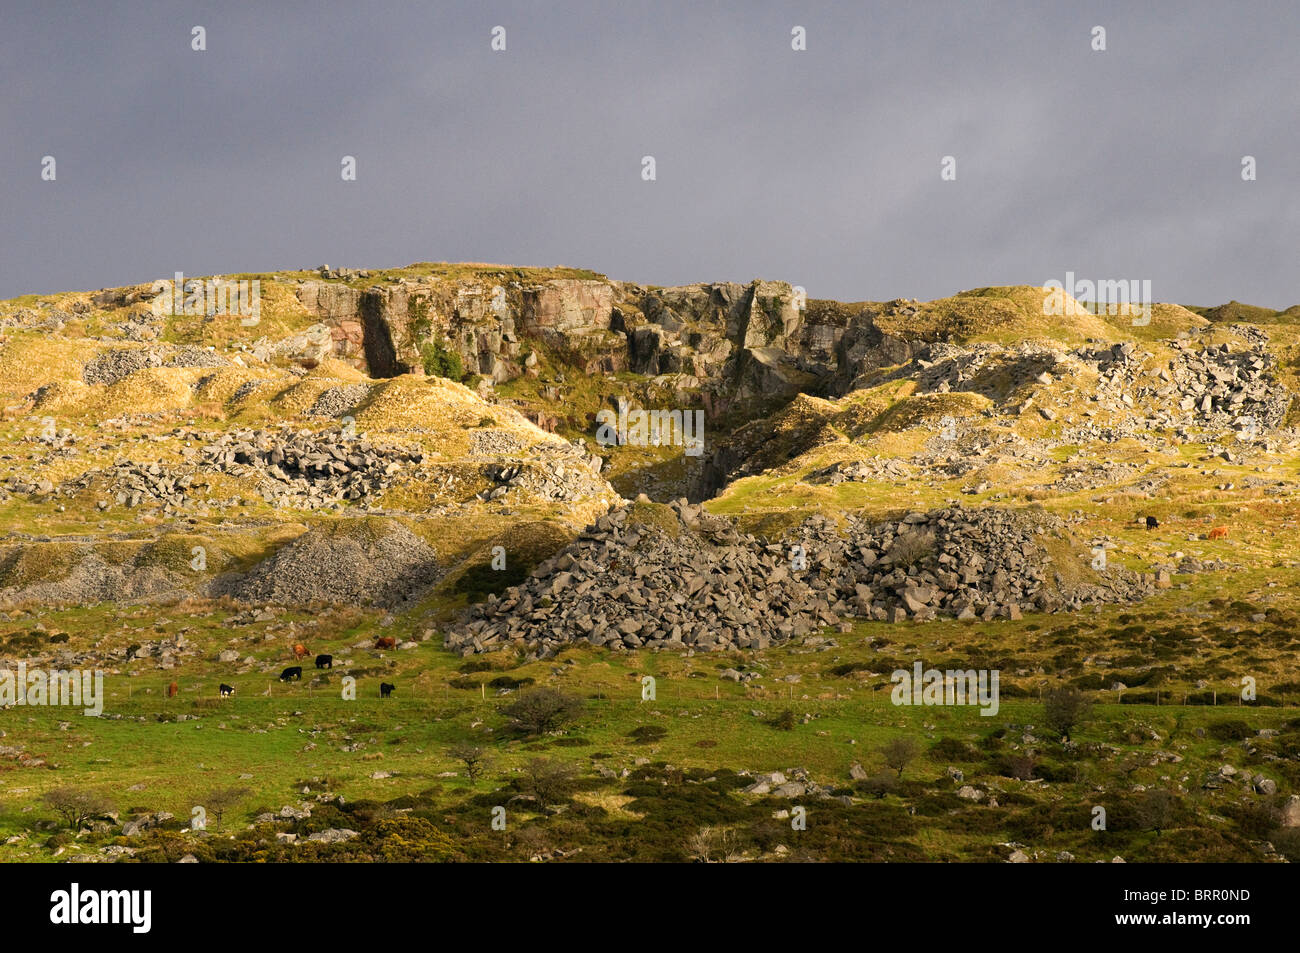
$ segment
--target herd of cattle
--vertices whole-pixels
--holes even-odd
[[[278,678],[280,682],[301,681],[303,670],[302,666],[291,666],[283,670]],[[318,654],[315,658],[315,669],[333,669],[333,656],[329,654]],[[375,649],[393,649],[396,645],[396,639],[392,637],[377,637],[374,644]],[[381,698],[389,698],[397,687],[393,683],[381,682],[379,688]],[[296,659],[305,659],[309,654],[305,646],[299,642],[292,647],[292,653]],[[236,691],[235,687],[222,682],[219,686],[220,697],[225,698],[232,697]],[[179,685],[173,681],[168,688],[168,697],[173,697],[179,692]]]

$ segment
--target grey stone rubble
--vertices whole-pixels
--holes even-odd
[[[1238,425],[1244,417],[1253,421],[1258,433],[1281,425],[1292,396],[1275,382],[1276,361],[1259,340],[1242,350],[1232,350],[1227,343],[1197,349],[1189,339],[1168,342],[1176,353],[1166,366],[1153,371],[1143,371],[1143,355],[1132,342],[1119,343],[1104,351],[1081,354],[1098,368],[1097,401],[1113,409],[1143,407],[1150,413],[1149,426],[1167,427],[1190,426],[1225,429]]]
[[[365,382],[329,388],[321,393],[306,413],[311,416],[337,418],[353,412],[370,394],[371,386]]]
[[[144,349],[115,348],[102,352],[84,365],[82,374],[84,382],[91,385],[111,385],[144,368],[161,366],[162,362],[161,356],[157,352]]]
[[[1047,382],[1050,376],[1062,376],[1071,363],[1071,355],[1052,345],[1029,341],[1007,346],[981,343],[965,346],[941,341],[922,346],[910,362],[882,376],[881,380],[916,379],[919,393],[947,393],[951,391],[968,391],[981,393],[998,402],[1024,387]]]
[[[538,444],[522,454],[520,462],[508,464],[489,464],[483,472],[493,486],[476,494],[479,501],[499,500],[506,502],[507,495],[514,492],[551,501],[569,501],[601,496],[609,493],[609,487],[599,476],[599,459],[587,455],[584,448],[567,445]]]
[[[251,355],[267,364],[283,360],[294,362],[300,369],[312,369],[332,354],[334,346],[334,339],[330,327],[317,323],[302,331],[285,338],[274,341],[266,337],[259,338],[251,347]]]
[[[84,382],[90,385],[112,385],[142,369],[164,367],[225,367],[230,363],[226,358],[207,348],[194,346],[182,346],[170,348],[137,348],[117,347],[102,351],[83,366],[82,377]]]
[[[845,482],[865,482],[883,479],[906,479],[912,475],[913,469],[908,463],[894,458],[836,463],[811,473],[805,478],[805,482],[833,486]]]
[[[328,603],[399,608],[422,596],[443,575],[434,550],[400,521],[371,518],[367,521],[312,528],[252,568],[246,575],[221,579],[214,584],[213,595],[228,595],[239,601],[259,605],[295,606]]]
[[[807,521],[785,542],[770,542],[740,533],[729,523],[680,500],[670,506],[680,523],[673,533],[629,522],[627,508],[610,511],[560,554],[537,567],[529,580],[470,608],[445,637],[446,646],[463,654],[522,646],[531,657],[546,657],[575,640],[616,648],[763,649],[852,617],[897,621],[953,616],[963,619],[1019,618],[1024,610],[1056,611],[1140,598],[1152,592],[1156,580],[1114,567],[1097,574],[1097,583],[1073,583],[1053,565],[1041,538],[1048,533],[1068,538],[1061,520],[1033,510],[955,509],[910,513],[898,522],[851,521],[842,529],[822,517]],[[804,570],[791,557],[795,546],[803,546]]]
[[[189,500],[189,491],[207,485],[201,477],[197,477],[192,468],[176,468],[153,463],[143,464],[119,462],[107,471],[91,470],[59,486],[60,495],[73,496],[90,487],[95,479],[101,476],[106,479],[115,504],[134,508],[146,503],[160,503],[170,510],[182,508]]]
[[[202,449],[203,463],[224,473],[242,477],[256,476],[263,479],[261,493],[268,502],[291,502],[297,506],[319,506],[341,499],[356,501],[374,496],[393,485],[399,475],[424,462],[423,451],[377,446],[365,438],[349,436],[342,430],[319,432],[283,429],[279,431],[257,430],[226,433]]]
[[[1081,368],[1089,368],[1099,375],[1093,401],[1103,408],[1137,414],[1144,408],[1149,417],[1108,425],[1118,429],[1113,439],[1140,434],[1144,428],[1204,427],[1214,429],[1232,428],[1242,417],[1253,419],[1259,432],[1281,426],[1292,396],[1275,381],[1276,361],[1266,348],[1267,335],[1258,329],[1234,325],[1232,329],[1248,345],[1235,351],[1226,343],[1199,346],[1192,335],[1166,342],[1176,353],[1165,367],[1148,369],[1143,365],[1152,355],[1132,342],[1067,351],[1035,342],[1021,342],[1011,346],[976,344],[966,347],[941,341],[920,347],[910,361],[870,380],[916,379],[921,394],[969,391],[984,394],[1000,406],[1023,388],[1070,376]],[[1072,438],[1104,436],[1106,428],[1086,422]],[[1047,407],[1037,407],[1038,413],[1050,421],[1057,415]],[[1033,403],[1029,402],[1014,409],[1021,413]]]

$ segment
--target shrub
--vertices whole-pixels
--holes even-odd
[[[426,375],[443,377],[454,380],[460,380],[464,375],[462,359],[458,353],[447,348],[441,341],[427,341],[421,346],[420,353],[423,367]]]
[[[892,775],[887,772],[879,772],[860,782],[858,788],[864,795],[878,799],[883,799],[886,795],[897,792],[899,785],[898,780]]]
[[[1072,685],[1049,690],[1044,699],[1044,719],[1046,724],[1060,735],[1062,740],[1066,740],[1072,730],[1086,719],[1091,709],[1092,703],[1090,698]]]
[[[991,767],[999,775],[1025,781],[1033,779],[1037,765],[1036,759],[1031,755],[1020,753],[1012,753],[999,756],[993,760]]]
[[[1271,836],[1271,841],[1274,845],[1275,849],[1293,863],[1300,862],[1300,828],[1280,828]]]
[[[741,859],[741,845],[736,830],[731,828],[719,828],[706,826],[701,828],[689,837],[686,848],[688,855],[694,860],[705,863],[716,862],[735,862]]]
[[[508,689],[512,690],[525,687],[534,683],[535,679],[530,676],[525,676],[521,678],[517,678],[507,675],[500,675],[492,679],[487,683],[489,687],[500,689]]]
[[[668,733],[667,728],[659,725],[642,725],[632,731],[628,736],[638,743],[644,744],[662,740]]]
[[[1161,789],[1148,790],[1135,806],[1135,814],[1141,830],[1153,830],[1158,834],[1173,825],[1178,804],[1177,798],[1169,791]]]
[[[940,739],[929,749],[928,756],[936,762],[972,762],[979,759],[979,752],[967,742],[959,739],[946,737]]]
[[[854,661],[833,666],[830,670],[830,674],[840,677],[844,677],[858,671],[869,671],[872,667],[869,662],[861,661]]]
[[[768,720],[767,724],[780,730],[789,731],[794,729],[796,720],[792,709],[785,709],[779,714]]]
[[[513,729],[529,735],[540,735],[552,731],[576,718],[582,710],[584,703],[580,698],[548,687],[541,687],[527,692],[506,708],[505,712]]]
[[[1215,722],[1208,726],[1208,734],[1213,738],[1220,741],[1237,741],[1252,737],[1255,733],[1246,721],[1238,719],[1232,719]]]
[[[64,820],[72,831],[79,830],[88,820],[112,811],[112,805],[104,796],[95,792],[65,786],[52,789],[43,796],[43,802]]]
[[[904,770],[919,753],[919,746],[915,740],[909,737],[902,737],[891,740],[882,747],[881,752],[886,765],[897,772],[897,777],[901,779]]]
[[[533,796],[539,808],[544,809],[558,803],[568,793],[573,781],[573,767],[566,763],[553,761],[546,758],[536,758],[528,762],[518,783],[523,793]]]
[[[908,531],[897,536],[889,546],[886,555],[894,567],[906,569],[913,566],[935,551],[935,536],[933,531]]]

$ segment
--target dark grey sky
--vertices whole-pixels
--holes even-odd
[[[810,296],[847,300],[942,296],[976,286],[1078,278],[1149,278],[1155,299],[1212,305],[1231,298],[1279,308],[1300,302],[1296,266],[1300,240],[1300,2],[1141,2],[710,3],[705,0],[629,2],[14,3],[7,3],[0,32],[0,296],[127,284],[163,277],[317,266],[393,266],[426,259],[591,267],[617,278],[659,284],[774,277],[805,286]],[[957,181],[940,181],[941,156],[957,157]],[[341,181],[341,156],[357,157],[358,181]],[[507,52],[489,50],[491,28],[507,27]],[[1241,156],[1257,157],[1258,181],[1242,182]],[[190,50],[191,26],[207,28],[207,52]],[[1091,51],[1092,26],[1107,27],[1107,52]],[[656,157],[657,182],[641,181],[641,156]],[[807,52],[790,50],[793,25],[807,28]],[[57,159],[57,181],[40,181],[42,156]]]

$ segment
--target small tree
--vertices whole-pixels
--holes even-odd
[[[520,789],[534,798],[539,808],[545,809],[557,803],[568,791],[573,780],[574,770],[569,764],[545,758],[534,758],[527,764],[520,782]]]
[[[916,741],[909,737],[900,737],[890,741],[880,750],[886,765],[897,772],[897,777],[901,779],[904,770],[909,763],[916,758],[919,752],[919,747]]]
[[[215,815],[219,827],[223,826],[223,819],[226,812],[252,793],[250,789],[245,787],[229,787],[217,789],[208,794],[205,806]]]
[[[1065,686],[1049,691],[1044,698],[1044,719],[1047,726],[1059,734],[1062,741],[1067,741],[1071,731],[1086,720],[1092,707],[1092,700],[1078,689],[1072,686]]]
[[[486,769],[487,760],[486,753],[482,747],[466,743],[453,746],[450,750],[450,754],[465,765],[467,776],[471,782],[477,780]]]
[[[1142,830],[1153,830],[1159,835],[1174,822],[1177,805],[1177,799],[1169,790],[1155,789],[1146,792],[1137,806],[1137,815]]]
[[[505,709],[512,728],[527,735],[540,735],[551,731],[575,719],[584,707],[582,699],[549,687],[540,687],[525,693]]]
[[[45,804],[63,818],[71,830],[77,831],[91,819],[112,811],[112,805],[103,795],[67,786],[52,789],[45,794],[42,799]]]

